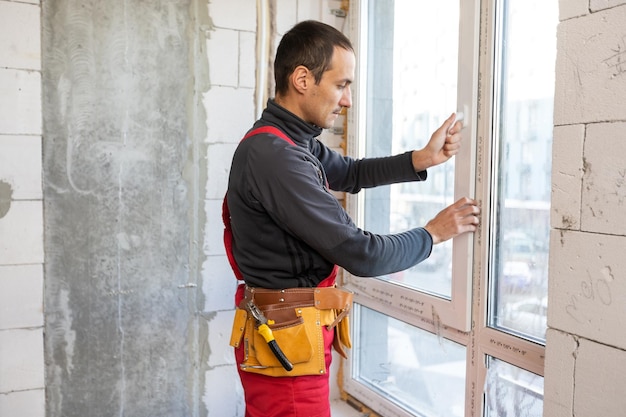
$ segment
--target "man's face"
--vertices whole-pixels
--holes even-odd
[[[308,96],[305,102],[305,109],[304,119],[308,122],[323,128],[331,128],[344,107],[351,107],[351,91],[350,86],[354,78],[355,64],[355,56],[353,52],[336,46],[330,68],[323,74],[319,84],[313,86],[308,92]]]

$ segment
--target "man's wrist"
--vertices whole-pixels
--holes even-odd
[[[437,244],[441,242],[441,239],[434,234],[432,230],[429,230],[428,225],[427,225],[422,228],[430,235],[432,242],[433,245]]]
[[[424,150],[414,150],[411,155],[412,164],[415,172],[419,172],[424,171],[428,168],[432,166],[432,160],[429,156],[425,155]]]

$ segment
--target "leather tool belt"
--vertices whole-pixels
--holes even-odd
[[[346,357],[344,347],[351,348],[348,316],[352,303],[353,293],[333,287],[297,288],[281,290],[271,290],[246,286],[244,299],[236,310],[231,336],[230,345],[237,348],[243,341],[244,361],[240,365],[242,370],[276,377],[285,376],[317,375],[326,373],[324,343],[322,325],[335,332],[333,346],[338,353]],[[270,328],[276,341],[289,361],[293,364],[293,370],[286,371],[257,330],[256,319],[244,308],[249,301],[259,308],[267,319]]]

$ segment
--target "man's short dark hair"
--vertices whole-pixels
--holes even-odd
[[[335,47],[338,46],[350,51],[354,51],[352,44],[346,36],[332,26],[316,21],[309,20],[298,23],[283,36],[278,47],[274,64],[274,70],[276,94],[285,94],[288,90],[289,77],[298,66],[302,65],[306,67],[313,73],[316,84],[320,82],[323,74],[330,66]]]

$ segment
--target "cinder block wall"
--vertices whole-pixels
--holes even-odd
[[[236,284],[226,258],[222,243],[223,223],[214,219],[221,219],[221,211],[232,155],[241,137],[250,127],[265,104],[259,109],[255,107],[256,78],[257,74],[256,51],[257,10],[246,0],[215,0],[210,3],[210,15],[213,26],[208,34],[207,46],[210,87],[204,95],[204,103],[207,110],[208,180],[205,208],[207,220],[205,242],[206,258],[202,267],[203,289],[206,298],[203,315],[208,318],[208,367],[203,397],[205,404],[210,404],[210,415],[223,416],[241,416],[244,409],[243,396],[237,374],[234,370],[234,357],[228,344],[234,311],[233,302]],[[317,19],[338,27],[343,22],[329,13],[331,8],[339,8],[340,1],[324,0],[277,0],[275,10],[276,37],[272,40],[275,49],[281,36],[298,21],[309,19]],[[338,149],[338,137],[325,131],[323,138],[328,145]],[[333,396],[337,396],[337,387],[333,384]],[[239,12],[233,14],[235,7]]]
[[[556,73],[555,116],[553,168],[548,329],[546,355],[544,417],[572,417],[623,416],[626,409],[626,332],[623,327],[626,314],[626,26],[626,2],[622,0],[561,0]]]
[[[221,246],[221,201],[225,188],[230,158],[240,136],[255,120],[257,2],[247,0],[191,1],[168,9],[159,7],[143,29],[154,29],[154,18],[186,15],[184,6],[189,4],[187,27],[198,31],[187,38],[192,61],[179,61],[183,69],[193,61],[190,71],[195,84],[189,93],[188,119],[194,121],[174,132],[184,145],[186,133],[193,148],[189,170],[181,173],[188,181],[188,200],[205,202],[197,206],[192,236],[182,233],[178,238],[183,245],[189,243],[193,257],[177,259],[180,262],[169,283],[160,268],[153,271],[157,280],[144,280],[142,291],[132,287],[146,270],[131,275],[132,267],[123,260],[133,259],[140,250],[143,234],[115,233],[123,267],[130,266],[114,289],[102,292],[105,288],[95,283],[91,295],[86,281],[95,278],[75,270],[87,252],[61,255],[59,245],[51,243],[44,248],[43,189],[47,183],[54,202],[67,196],[50,178],[42,178],[42,149],[47,145],[47,159],[60,151],[60,146],[50,145],[51,136],[42,139],[42,118],[55,113],[42,102],[42,42],[45,48],[50,33],[42,35],[42,6],[39,1],[0,1],[0,416],[42,417],[105,408],[107,405],[123,413],[139,413],[156,401],[183,411],[180,415],[242,416],[243,401],[230,349],[227,346],[235,284]],[[275,3],[277,37],[298,21],[309,17],[336,23],[326,11],[340,2],[326,0],[277,0]],[[168,294],[161,301],[176,300],[175,293],[180,294],[178,309],[198,319],[177,324],[188,325],[194,340],[178,341],[189,348],[173,351],[167,347],[176,331],[166,325],[168,317],[146,316],[146,311],[158,312],[145,291],[149,287],[152,294]],[[49,13],[58,10],[54,18],[69,22],[77,30],[73,32],[63,25],[54,32],[85,37],[81,41],[98,41],[85,32],[95,15],[85,15],[80,3],[74,11],[68,2],[45,5]],[[87,221],[83,210],[63,212],[58,205],[47,212],[46,236],[64,237],[56,242],[65,245],[74,233],[64,228]],[[93,68],[92,81],[104,80],[120,87],[140,86],[147,75],[114,70],[106,60]],[[108,169],[107,157],[112,163],[126,163],[125,155],[132,157],[140,154],[112,148],[100,160],[78,151],[74,156],[89,166]],[[128,33],[122,39],[131,51],[145,51],[132,42],[141,27],[99,22],[98,31],[108,24]],[[167,19],[162,36],[153,40],[157,44],[174,40],[186,23]],[[56,87],[64,92],[93,88],[95,83],[47,85],[46,100]],[[151,149],[157,142],[139,142],[141,131],[133,131],[134,125],[122,125],[129,132],[129,143]],[[158,390],[180,383],[176,394],[186,389],[187,400],[173,401]],[[55,261],[45,289],[48,298],[44,315],[44,252]],[[116,104],[133,112],[143,108],[134,93]],[[76,65],[83,65],[87,46],[74,39]],[[107,184],[83,166],[78,181]],[[111,304],[103,298],[118,300],[118,315],[93,310]],[[163,342],[150,348],[150,341],[158,327],[165,326]],[[97,146],[102,128],[80,132]],[[124,19],[138,19],[135,9],[126,11],[133,14],[117,14],[119,7],[107,11],[106,16],[123,16]],[[111,232],[96,216],[93,217],[95,231],[103,236]],[[171,374],[180,362],[191,364],[190,373]],[[120,177],[121,190],[140,185],[136,179],[124,180]],[[46,65],[47,76],[65,63],[54,60]],[[97,206],[80,202],[80,193],[69,199],[98,213]],[[80,103],[63,102],[76,113],[85,110]],[[101,348],[114,338],[121,350]],[[116,130],[115,120],[104,116],[105,125]],[[174,355],[175,364],[164,361],[163,354]],[[77,236],[81,239],[96,232],[87,229]],[[112,327],[112,338],[101,333],[103,328]],[[115,87],[95,94],[115,94]],[[137,61],[121,61],[117,64],[138,65]],[[113,402],[107,403],[106,392],[113,393]],[[139,172],[154,165],[138,164]],[[44,336],[44,316],[49,329]],[[65,135],[56,135],[61,146]],[[48,159],[48,167],[56,166],[54,160]],[[103,245],[102,259],[109,257]],[[130,213],[122,203],[122,213]],[[176,143],[176,137],[163,138]],[[153,267],[155,263],[147,261],[146,266]]]
[[[0,0],[0,416],[43,417],[45,404],[44,380],[43,285],[43,214],[41,166],[42,130],[41,103],[40,6],[38,1],[10,2]]]
[[[203,283],[203,292],[206,296],[204,313],[208,320],[208,366],[203,394],[203,402],[209,405],[209,415],[243,416],[244,405],[242,399],[243,395],[236,373],[231,349],[228,344],[232,322],[233,303],[236,284],[224,253],[222,242],[223,225],[213,219],[221,219],[221,206],[225,191],[231,158],[241,133],[254,121],[255,72],[257,11],[255,7],[246,7],[243,1],[232,2],[222,0],[210,3],[210,14],[213,26],[208,34],[206,49],[208,54],[210,86],[203,99],[207,113],[207,153],[208,181],[205,206],[207,221],[205,244],[206,258],[202,267]],[[238,13],[231,12],[237,6]]]

